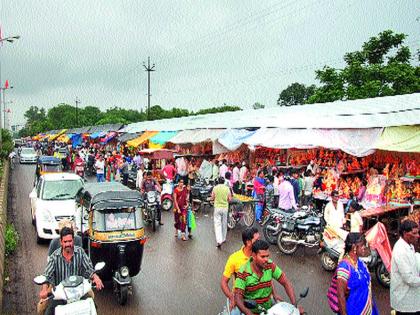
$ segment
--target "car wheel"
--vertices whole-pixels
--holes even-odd
[[[35,226],[35,219],[33,215],[32,208],[31,211],[31,221],[33,226]]]
[[[35,222],[35,228],[36,238],[36,242],[37,244],[41,244],[43,243],[43,239],[39,237],[37,230],[36,219]]]

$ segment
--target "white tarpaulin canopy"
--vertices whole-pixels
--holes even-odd
[[[257,128],[262,127],[285,128],[369,128],[375,128],[408,125],[420,125],[420,93],[344,101],[338,101],[330,103],[301,105],[286,107],[275,106],[256,110],[244,110],[240,112],[230,112],[193,116],[135,123],[127,126],[122,131],[133,133],[147,130],[168,131],[173,131],[189,129],[212,128]]]
[[[199,129],[195,130],[186,130],[180,131],[177,135],[170,139],[170,142],[176,144],[185,144],[189,143],[194,144],[210,141],[214,141],[226,130],[220,129]]]
[[[251,137],[245,140],[245,144],[252,146],[262,146],[272,148],[289,148],[308,149],[318,147],[322,147],[330,149],[340,149],[349,154],[360,157],[374,153],[375,145],[381,134],[384,128],[356,129],[295,129],[273,128],[261,128],[254,133]]]

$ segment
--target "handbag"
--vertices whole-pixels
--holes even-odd
[[[328,303],[330,307],[331,310],[335,313],[339,313],[338,297],[337,292],[338,294],[337,277],[337,270],[338,268],[337,267],[332,278],[331,283],[328,289],[327,293]]]
[[[187,214],[187,220],[188,226],[191,230],[192,231],[196,229],[196,222],[194,212],[189,207]]]

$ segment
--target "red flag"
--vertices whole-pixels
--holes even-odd
[[[8,89],[9,85],[8,79],[7,81],[6,79],[4,88],[7,89]]]

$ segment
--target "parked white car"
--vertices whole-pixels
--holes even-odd
[[[23,147],[20,153],[20,163],[37,163],[38,155],[37,157],[36,151],[32,148]]]
[[[84,180],[78,175],[71,173],[49,173],[41,176],[39,180],[29,196],[31,205],[31,210],[32,222],[35,226],[36,230],[37,242],[39,243],[44,239],[53,239],[59,237],[58,222],[64,219],[74,219],[76,208],[75,198],[77,193],[84,185]]]

